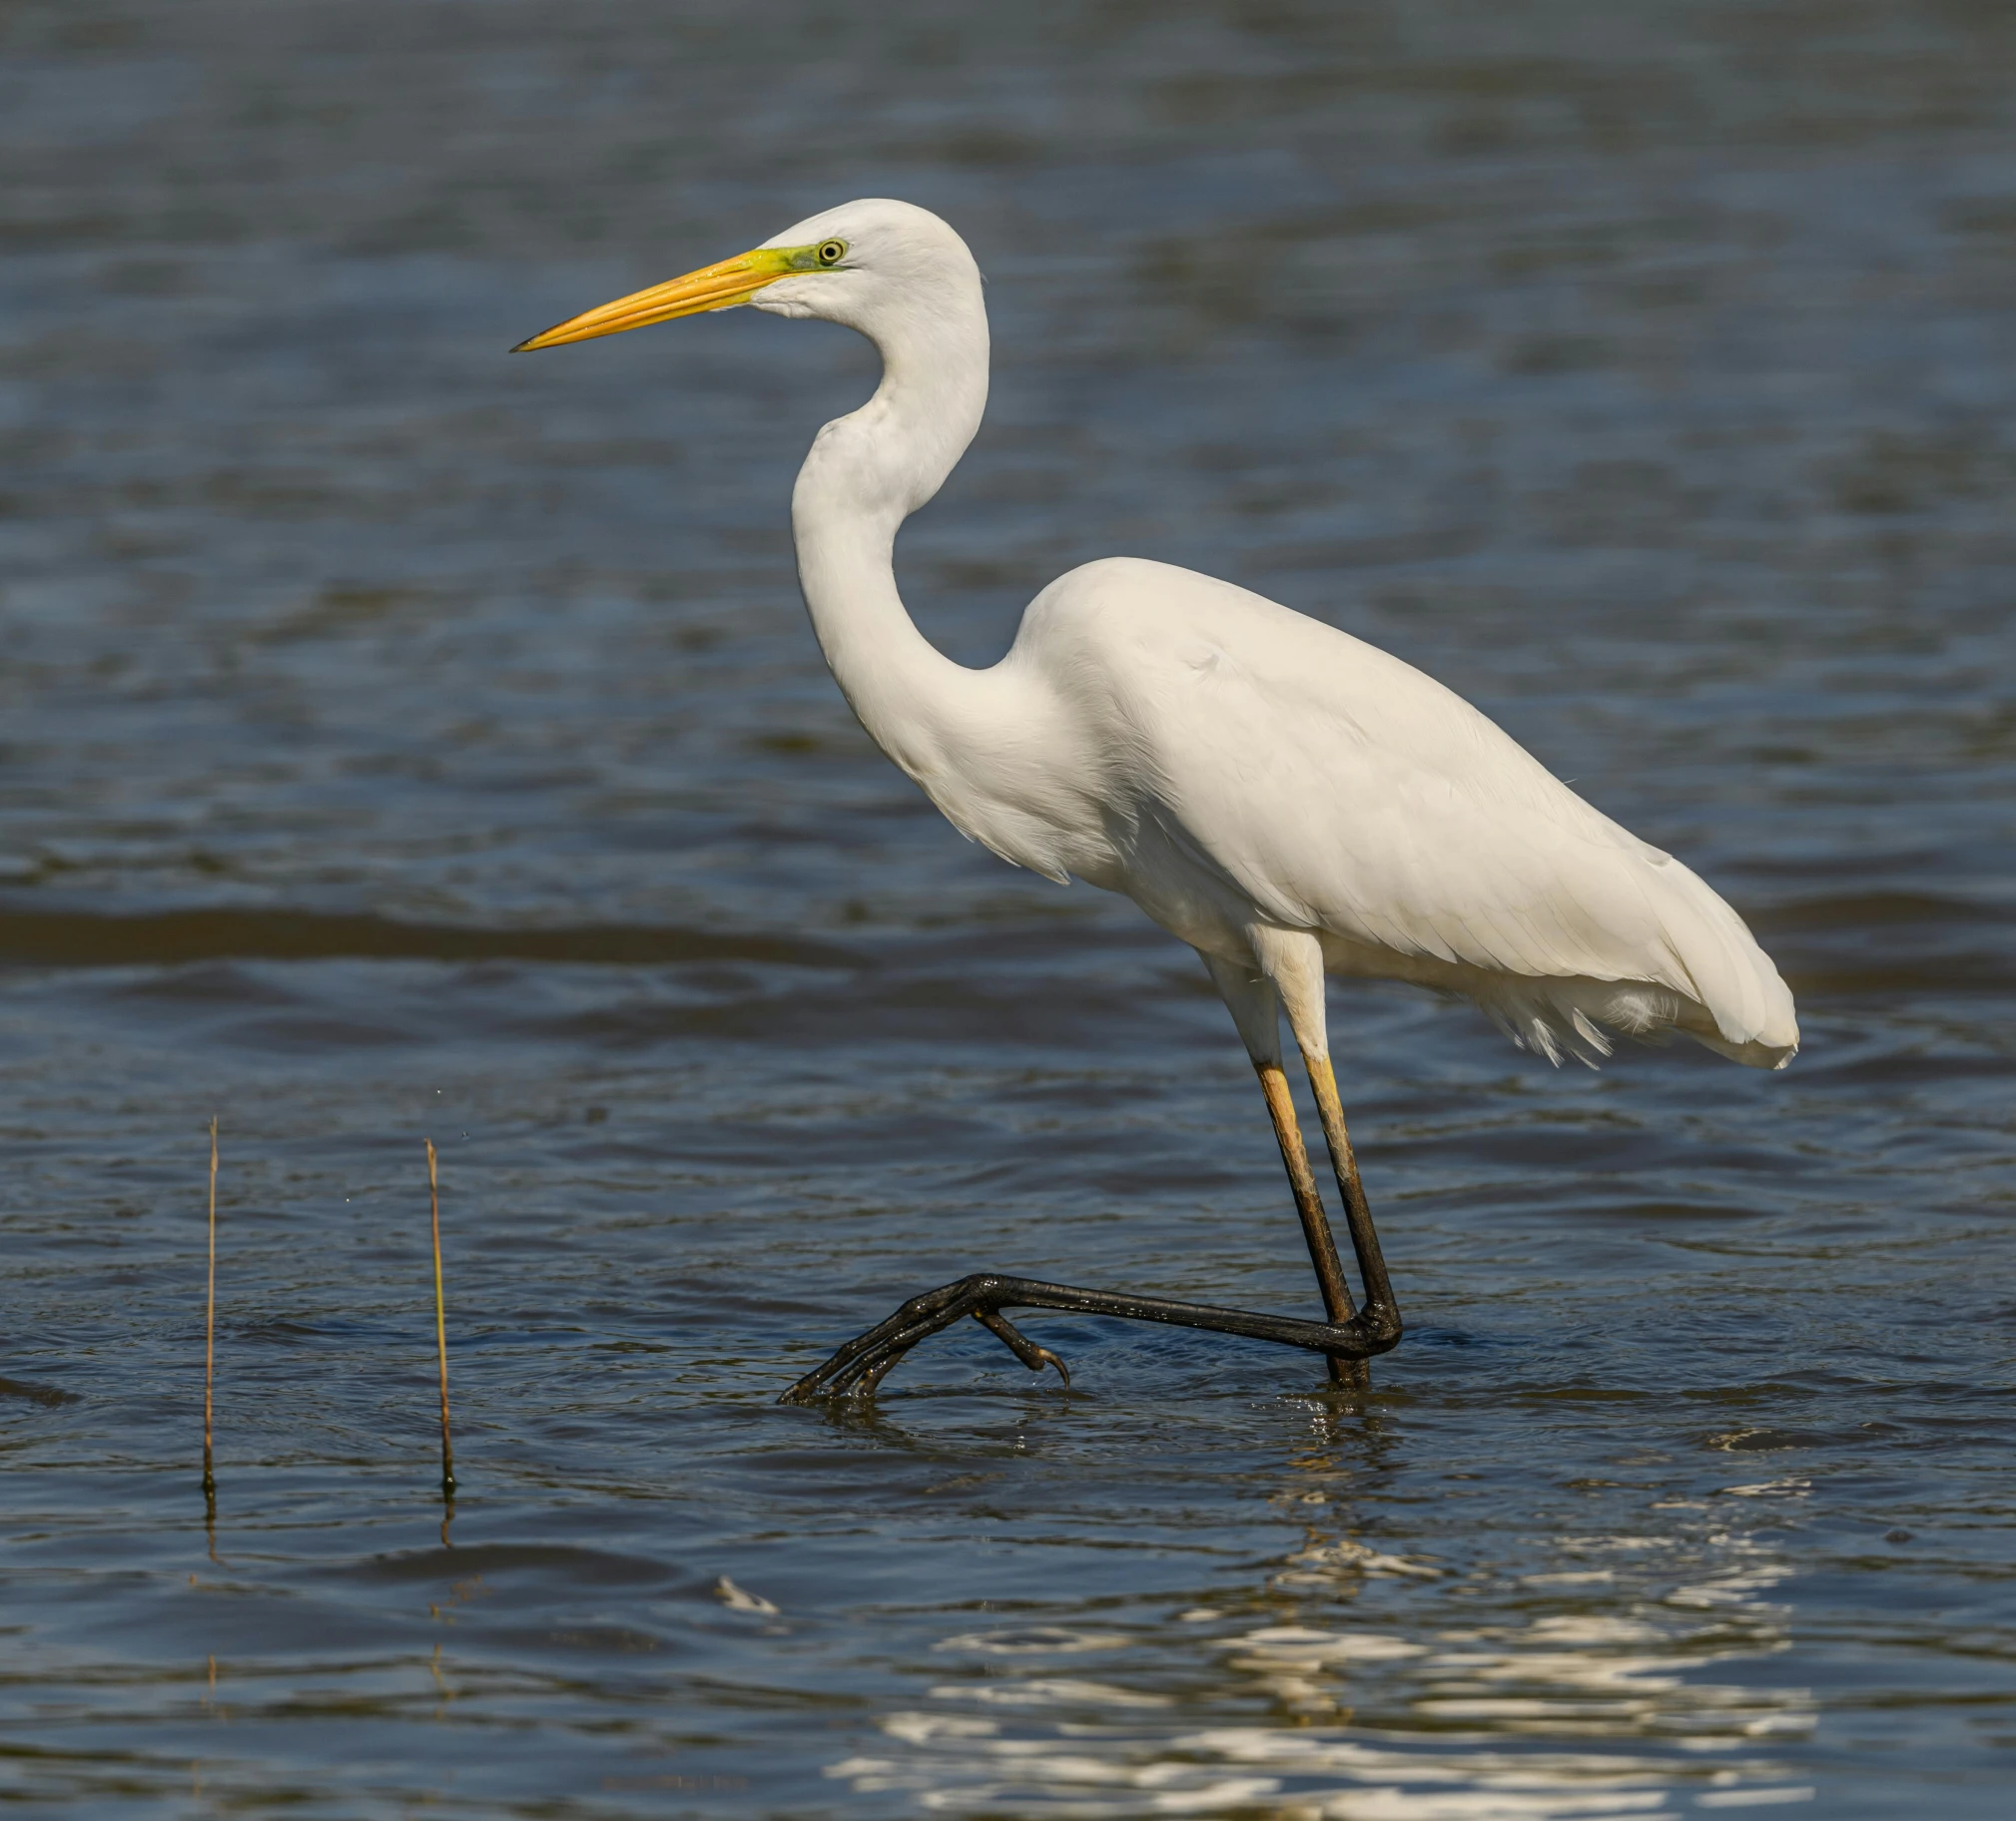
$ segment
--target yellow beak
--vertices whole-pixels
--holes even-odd
[[[761,289],[811,265],[804,249],[766,249],[756,250],[589,309],[518,344],[511,352],[530,351],[611,334],[681,316],[732,307],[746,303]]]

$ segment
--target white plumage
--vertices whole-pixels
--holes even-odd
[[[1587,805],[1478,711],[1420,671],[1350,635],[1224,583],[1160,564],[1122,559],[1096,563],[1062,577],[1033,602],[1004,668],[1057,733],[1029,753],[1021,817],[996,820],[969,793],[947,793],[947,813],[1006,857],[1057,878],[1068,873],[1128,895],[1162,925],[1205,951],[1245,960],[1244,928],[1257,921],[1315,933],[1330,973],[1399,978],[1472,997],[1518,1041],[1557,1061],[1565,1050],[1593,1060],[1610,1049],[1601,1025],[1643,1037],[1673,1026],[1749,1065],[1780,1066],[1798,1044],[1790,994],[1741,921],[1693,873]],[[1061,809],[1077,793],[1093,817]]]
[[[881,347],[885,379],[868,405],[822,430],[799,478],[793,509],[806,599],[830,664],[869,732],[962,831],[1022,867],[1126,894],[1162,926],[1233,969],[1272,974],[1251,933],[1258,927],[1312,936],[1328,972],[1403,979],[1472,998],[1512,1036],[1550,1059],[1607,1054],[1605,1027],[1647,1038],[1675,1028],[1747,1065],[1780,1067],[1798,1045],[1791,995],[1738,916],[1692,873],[1588,806],[1477,710],[1421,672],[1352,636],[1224,582],[1153,561],[1099,561],[1059,578],[1029,605],[1009,654],[986,672],[950,664],[919,635],[895,592],[890,550],[900,521],[935,493],[980,424],[989,349],[979,275],[962,241],[936,217],[899,202],[849,204],[787,230],[771,247],[837,240],[849,249],[844,269],[775,282],[748,300],[758,307],[849,322]]]
[[[904,519],[933,496],[973,439],[986,402],[989,350],[980,275],[964,243],[937,217],[904,203],[871,200],[812,217],[753,252],[591,310],[523,344],[536,348],[738,304],[849,324],[878,345],[885,372],[870,401],[819,431],[793,491],[793,522],[805,600],[831,671],[869,734],[960,830],[1019,867],[1121,893],[1200,953],[1255,1063],[1324,1300],[1326,1325],[983,1273],[914,1299],[786,1392],[787,1401],[873,1387],[925,1335],[973,1314],[1033,1369],[1062,1363],[1011,1328],[1002,1310],[1032,1306],[1204,1327],[1324,1352],[1336,1381],[1363,1386],[1366,1361],[1396,1344],[1403,1331],[1337,1094],[1327,1039],[1326,973],[1393,978],[1473,999],[1516,1041],[1557,1062],[1570,1052],[1593,1064],[1611,1049],[1607,1029],[1653,1039],[1674,1029],[1752,1067],[1782,1067],[1799,1041],[1790,993],[1739,917],[1692,873],[1587,805],[1471,705],[1390,654],[1231,584],[1148,560],[1106,559],[1065,574],[1028,605],[1009,653],[986,670],[951,663],[916,629],[894,585],[893,542]],[[1310,1076],[1366,1299],[1355,1313],[1281,1065],[1284,1011]]]

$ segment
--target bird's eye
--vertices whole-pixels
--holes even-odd
[[[845,256],[847,249],[845,242],[832,240],[822,244],[818,249],[816,256],[820,266],[830,268],[837,265]]]

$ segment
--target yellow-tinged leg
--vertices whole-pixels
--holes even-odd
[[[1365,1295],[1365,1322],[1379,1335],[1397,1342],[1401,1329],[1399,1315],[1349,1138],[1329,1056],[1304,1051],[1304,1058],[1332,1161]]]
[[[1356,1313],[1306,1150],[1285,1074],[1278,1062],[1255,1063],[1329,1320],[1334,1324],[1348,1323]],[[1329,1373],[1334,1383],[1363,1389],[1370,1384],[1368,1363],[1328,1356]]]

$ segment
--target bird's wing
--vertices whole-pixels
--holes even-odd
[[[1170,836],[1285,925],[1320,928],[1408,956],[1434,957],[1516,976],[1651,981],[1699,1002],[1730,1042],[1749,1042],[1791,1027],[1790,996],[1738,916],[1690,871],[1593,809],[1462,698],[1390,654],[1244,591],[1172,570],[1209,590],[1185,612],[1120,616],[1133,651],[1124,703],[1141,758],[1150,810]]]

